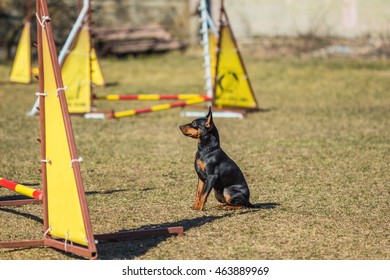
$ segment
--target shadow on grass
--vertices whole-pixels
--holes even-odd
[[[143,237],[122,239],[115,241],[111,240],[109,241],[101,241],[97,244],[98,256],[100,260],[105,260],[133,259],[143,255],[148,251],[167,239],[172,237],[172,235],[157,235],[153,236],[147,236]],[[233,212],[229,211],[229,213],[224,213],[223,215],[213,216],[205,216],[192,219],[187,219],[171,223],[167,223],[148,225],[138,229],[124,230],[119,231],[119,233],[123,231],[133,231],[149,229],[183,226],[184,230],[184,234],[188,230],[193,228],[200,227],[206,224],[225,217],[232,216]],[[38,221],[39,222],[44,222],[35,217],[10,209],[0,209],[3,211],[18,214]],[[52,248],[50,248],[60,253],[74,259],[85,259],[76,255]],[[10,252],[17,252],[23,250],[30,250],[33,248],[16,248],[7,251]],[[176,237],[179,238],[186,238],[184,237]]]
[[[139,238],[125,239],[114,241],[100,241],[98,245],[97,244],[99,259],[107,260],[124,259],[133,259],[141,256],[151,249],[158,246],[162,242],[173,236],[170,235],[158,235],[154,236],[148,236]],[[184,228],[184,233],[190,229],[196,228],[220,219],[233,215],[233,213],[224,213],[223,215],[205,216],[192,219],[186,219],[175,222],[149,225],[133,230],[140,230],[158,228],[176,227],[181,226]],[[179,238],[186,238],[185,237],[176,237]]]
[[[98,194],[99,195],[103,195],[112,194],[120,192],[125,192],[129,190],[125,189],[122,189],[120,190],[114,190],[98,191],[88,191],[84,193],[87,195],[94,195]]]
[[[112,87],[120,85],[119,82],[106,82],[105,85],[105,87]]]
[[[38,189],[40,188],[40,183],[33,183],[27,182],[23,182],[19,184],[26,186],[33,187],[34,187]]]
[[[1,211],[5,212],[10,213],[21,216],[25,218],[30,219],[39,223],[43,224],[43,219],[31,214],[22,212],[14,209],[9,208],[5,208],[1,207],[0,210]]]
[[[28,197],[23,195],[15,194],[17,195],[12,195],[4,196],[0,197],[0,201],[16,200],[32,199]]]
[[[126,239],[115,241],[102,241],[97,244],[99,259],[106,260],[129,259],[133,259],[141,256],[151,249],[158,246],[162,242],[163,242],[172,236],[168,235],[161,235],[157,236],[149,236],[140,238]],[[220,219],[230,217],[234,215],[241,215],[255,212],[261,210],[275,208],[281,204],[275,203],[259,203],[254,205],[256,207],[254,208],[242,210],[238,213],[232,210],[221,210],[222,215],[204,216],[192,219],[186,219],[171,223],[167,223],[150,225],[134,230],[139,230],[155,228],[162,228],[183,226],[184,230],[184,234],[191,229],[197,228]]]
[[[0,211],[1,211],[14,214],[25,218],[33,220],[42,224],[43,224],[43,219],[35,215],[15,210],[17,208],[9,208],[12,207],[16,207],[14,206],[3,206],[5,207],[0,207]],[[12,195],[0,197],[0,203],[1,201],[26,200],[30,200],[31,198],[22,195],[16,194],[17,195]],[[86,195],[93,195],[97,194],[102,195],[106,195],[115,193],[120,192],[124,192],[129,191],[126,189],[123,189],[119,190],[98,191],[94,191],[86,192]],[[34,184],[23,184],[27,186],[30,185],[36,185]]]
[[[157,235],[153,236],[147,236],[136,238],[121,239],[116,241],[99,241],[97,246],[99,259],[104,260],[134,259],[147,253],[151,249],[156,247],[161,243],[172,237],[171,235]],[[188,230],[200,227],[206,224],[211,223],[217,220],[237,215],[242,215],[266,209],[273,209],[281,204],[276,203],[256,203],[254,208],[239,210],[221,210],[221,215],[204,216],[191,219],[186,219],[170,223],[154,224],[143,226],[142,228],[129,230],[125,229],[121,231],[135,231],[149,229],[175,227],[182,226],[185,234]],[[18,215],[35,221],[40,223],[44,223],[42,219],[34,215],[7,208],[0,208],[0,211],[2,211]],[[84,259],[82,258],[62,251],[56,250],[57,251],[72,258],[79,259]],[[10,251],[25,250],[29,248],[25,248],[23,249],[15,249]],[[107,193],[117,192],[115,191],[109,191]],[[91,192],[90,194],[95,194],[95,192]]]
[[[273,112],[271,111],[275,111],[278,109],[275,107],[272,107],[268,108],[260,108],[256,111],[254,112],[264,113]]]

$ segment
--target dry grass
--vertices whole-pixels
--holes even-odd
[[[276,59],[264,59],[244,52],[251,80],[261,106],[266,112],[250,114],[246,120],[216,119],[224,149],[241,167],[251,188],[252,202],[264,206],[255,210],[225,211],[215,209],[216,201],[211,195],[203,213],[190,210],[195,195],[196,179],[192,163],[196,145],[194,141],[181,135],[178,126],[190,119],[179,117],[180,109],[173,110],[117,120],[88,120],[72,116],[78,152],[85,159],[82,170],[94,233],[104,233],[156,225],[181,225],[185,227],[185,238],[159,237],[97,245],[101,259],[390,259],[390,227],[389,223],[390,183],[389,167],[390,161],[390,62],[381,60],[371,61],[300,59],[292,58]],[[123,60],[101,60],[106,80],[115,83],[109,87],[96,90],[98,94],[129,92],[139,93],[158,92],[162,93],[201,92],[203,87],[200,51],[195,50],[184,54],[177,53],[161,56]],[[1,176],[22,183],[40,185],[39,165],[38,119],[24,116],[34,102],[37,83],[29,86],[2,84],[0,88],[0,156]],[[4,207],[0,208],[0,240],[39,238],[42,234],[41,206]],[[72,259],[76,257],[48,248],[18,250],[0,249],[0,259]],[[131,108],[137,103],[115,103],[99,102],[99,108]],[[9,65],[0,65],[1,81],[6,81]],[[12,195],[8,190],[0,190],[0,200]]]

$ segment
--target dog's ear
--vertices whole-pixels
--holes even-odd
[[[207,129],[211,129],[213,126],[213,122],[212,113],[211,106],[209,106],[209,111],[206,117],[207,119],[205,126]]]

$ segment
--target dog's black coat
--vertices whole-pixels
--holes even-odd
[[[211,107],[206,117],[196,119],[189,124],[181,125],[180,129],[184,135],[190,137],[198,139],[198,149],[195,158],[195,169],[199,178],[199,182],[197,196],[193,208],[198,210],[202,210],[210,192],[214,187],[215,196],[218,201],[224,204],[224,208],[230,209],[247,207],[248,208],[255,207],[249,202],[250,192],[243,174],[235,162],[224,152],[220,146],[219,133],[213,121]]]

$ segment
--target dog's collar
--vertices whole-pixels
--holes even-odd
[[[219,145],[214,147],[202,147],[199,143],[198,145],[198,149],[202,151],[209,152],[214,151],[220,149],[220,146]]]

